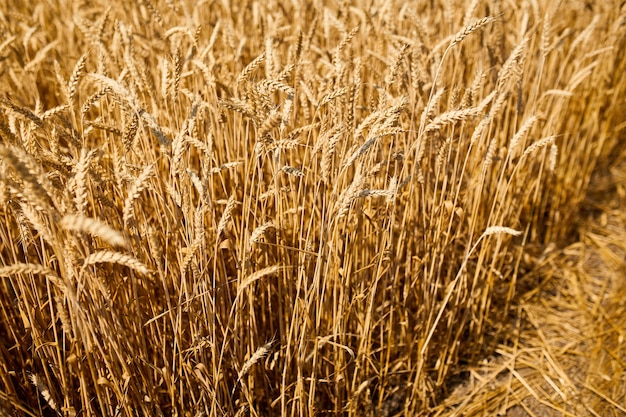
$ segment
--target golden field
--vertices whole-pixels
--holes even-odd
[[[383,0],[327,1],[140,0],[126,1],[0,0],[0,416],[496,416],[624,416],[626,405],[626,6],[618,1]]]

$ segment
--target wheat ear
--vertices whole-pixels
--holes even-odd
[[[71,106],[74,101],[75,96],[77,89],[78,84],[81,78],[85,71],[86,61],[89,53],[84,53],[81,57],[75,66],[68,83],[68,102]]]
[[[60,414],[60,411],[55,400],[54,399],[50,391],[41,378],[36,374],[30,374],[30,378],[31,382],[36,388],[38,392],[41,396],[48,404],[53,410]]]
[[[496,234],[508,234],[514,236],[518,236],[522,234],[522,231],[518,231],[512,228],[504,226],[489,226],[483,233],[482,237],[485,237]]]
[[[47,275],[51,276],[56,277],[56,273],[49,268],[42,265],[29,263],[17,263],[6,266],[0,268],[0,277],[9,277],[13,275],[17,275],[29,273],[39,275]]]
[[[83,268],[85,268],[90,265],[101,263],[108,263],[124,265],[142,274],[146,275],[152,272],[145,265],[135,258],[129,255],[117,252],[104,250],[96,252],[88,256],[84,261]]]
[[[231,218],[233,210],[236,204],[235,196],[234,194],[230,196],[225,209],[219,222],[217,230],[217,236],[219,237],[226,227]]]
[[[452,47],[461,42],[468,36],[472,33],[485,26],[490,23],[494,22],[496,18],[487,16],[473,23],[466,26],[458,32],[455,35],[450,45]]]
[[[85,232],[91,235],[99,237],[112,246],[118,246],[125,247],[126,245],[123,234],[97,219],[79,215],[65,215],[60,222],[60,226],[66,230],[74,231]]]
[[[238,382],[240,382],[243,377],[249,372],[251,368],[269,353],[272,345],[273,345],[274,341],[271,341],[258,348],[254,353],[244,364],[238,374]]]
[[[138,198],[141,193],[147,186],[147,181],[152,175],[153,165],[149,165],[144,168],[142,172],[133,184],[125,201],[123,213],[123,217],[124,225],[128,225],[129,220],[134,216],[133,203]]]

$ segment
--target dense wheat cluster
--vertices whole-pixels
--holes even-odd
[[[626,7],[618,1],[477,0],[233,1],[142,0],[136,1],[1,0],[0,19],[0,416],[122,416],[507,415],[623,415],[626,390],[626,316],[624,276],[617,273],[624,263],[624,187]]]

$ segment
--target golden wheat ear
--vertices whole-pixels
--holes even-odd
[[[84,232],[100,238],[112,246],[127,247],[123,234],[98,219],[88,217],[79,215],[66,215],[61,220],[59,224],[61,227],[69,231],[73,231]]]

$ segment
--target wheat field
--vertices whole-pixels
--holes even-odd
[[[381,0],[245,0],[140,0],[136,1],[0,0],[0,416],[485,416],[626,416],[626,242],[626,5],[619,1]]]

